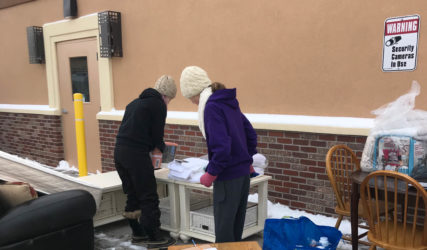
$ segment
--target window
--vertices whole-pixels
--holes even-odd
[[[75,58],[70,58],[70,70],[71,74],[72,90],[72,96],[76,93],[82,93],[83,95],[84,102],[90,102],[89,84],[88,77],[87,57],[73,57]]]

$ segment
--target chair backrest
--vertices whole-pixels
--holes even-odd
[[[326,156],[326,168],[327,174],[332,186],[337,202],[338,207],[342,210],[350,211],[350,206],[352,187],[351,174],[356,171],[360,171],[360,162],[357,158],[355,154],[348,146],[344,145],[336,145],[330,148]]]
[[[425,219],[425,213],[427,206],[427,192],[416,180],[407,175],[393,171],[382,170],[373,172],[365,178],[360,187],[361,200],[366,214],[370,229],[370,240],[380,244],[385,248],[395,248],[406,249],[424,247],[423,249],[427,249],[427,222]],[[380,210],[386,211],[384,215],[379,214]]]

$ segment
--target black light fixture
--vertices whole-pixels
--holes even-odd
[[[45,53],[44,48],[43,33],[43,29],[42,27],[34,26],[31,26],[27,27],[27,37],[29,54],[29,58],[30,64],[41,64],[45,63]]]
[[[72,18],[77,17],[77,0],[63,0],[63,10],[64,18]]]
[[[121,13],[112,11],[106,11],[98,13],[99,36],[100,38],[100,57],[106,57],[110,58],[114,56],[115,57],[123,57],[122,48],[122,44],[121,21]]]

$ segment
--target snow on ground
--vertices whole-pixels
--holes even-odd
[[[144,250],[148,248],[141,246],[132,244],[128,237],[111,237],[103,233],[97,233],[99,234],[95,234],[95,250],[129,250],[133,249],[138,250]]]

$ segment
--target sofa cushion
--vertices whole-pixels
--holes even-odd
[[[0,185],[0,217],[10,209],[26,201],[34,199],[38,197],[36,192],[33,187],[31,187],[28,183],[20,182],[6,182]]]

